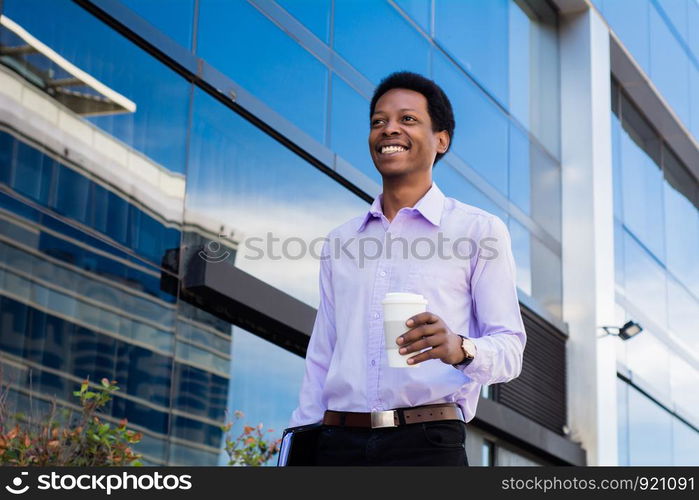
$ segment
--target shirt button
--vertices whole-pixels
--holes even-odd
[[[374,319],[378,319],[379,317],[379,313],[375,312],[373,315]]]
[[[372,366],[375,366],[375,360],[372,360],[371,363]]]
[[[386,273],[385,271],[381,271],[380,274],[380,276],[384,277],[385,275],[386,277]]]

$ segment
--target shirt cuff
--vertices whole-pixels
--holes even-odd
[[[478,338],[468,337],[476,347],[476,353],[472,361],[465,365],[456,365],[463,373],[475,381],[482,384],[486,384],[490,378],[494,352],[493,347],[486,336]]]

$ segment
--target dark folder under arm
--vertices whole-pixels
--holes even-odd
[[[304,466],[315,465],[315,457],[318,438],[322,426],[322,422],[300,426],[285,429],[283,434],[277,466]]]

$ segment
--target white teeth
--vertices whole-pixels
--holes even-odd
[[[390,146],[383,146],[381,149],[381,153],[384,154],[388,154],[397,152],[408,151],[405,147],[394,145]]]

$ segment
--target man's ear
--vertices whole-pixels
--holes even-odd
[[[437,133],[438,146],[437,144],[437,152],[444,154],[448,150],[450,142],[450,138],[448,132],[445,130],[443,130]]]

